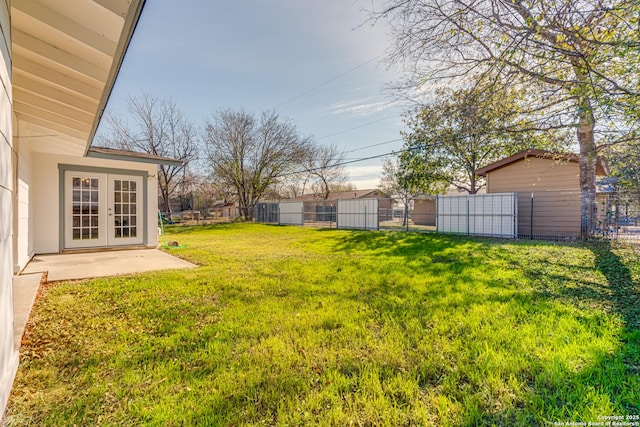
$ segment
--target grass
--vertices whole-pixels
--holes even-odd
[[[244,224],[232,224],[195,228],[173,228],[167,238],[182,245],[167,251],[201,265],[196,269],[55,284],[46,288],[37,303],[22,350],[22,359],[10,401],[7,425],[147,425],[168,426],[191,425],[548,425],[569,421],[598,422],[604,416],[632,416],[640,414],[640,264],[632,249],[473,239],[432,234],[324,230]]]

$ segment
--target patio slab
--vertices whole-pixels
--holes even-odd
[[[50,282],[132,274],[151,271],[173,269],[194,268],[196,265],[168,254],[157,249],[138,249],[134,250],[127,250],[96,252],[37,255],[30,261],[21,274],[48,273],[47,281]]]
[[[38,255],[34,257],[20,274],[13,277],[14,336],[14,348],[19,350],[22,339],[38,290],[43,279],[49,282],[84,279],[137,273],[160,270],[190,268],[197,267],[195,265],[156,249],[137,249],[96,252]]]

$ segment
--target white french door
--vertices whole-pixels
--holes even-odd
[[[143,244],[142,206],[143,201],[142,186],[142,180],[140,176],[117,175],[98,173],[65,171],[65,248],[84,248]]]

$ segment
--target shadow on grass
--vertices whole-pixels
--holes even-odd
[[[455,249],[462,246],[477,252],[487,251],[490,246],[487,242],[480,240],[473,240],[465,237],[439,234],[432,234],[397,232],[390,231],[382,232],[360,231],[352,231],[348,236],[340,236],[335,245],[335,250],[347,253],[355,252],[381,256],[396,256],[409,257],[429,255]],[[449,261],[463,262],[467,261],[459,258],[452,259]],[[331,231],[319,229],[319,233]]]
[[[619,315],[624,324],[619,336],[619,346],[613,353],[599,353],[590,365],[576,373],[566,371],[562,373],[562,380],[541,387],[537,385],[532,388],[532,394],[542,398],[547,405],[564,408],[565,418],[549,419],[544,420],[549,424],[575,421],[599,423],[604,420],[599,417],[618,416],[620,422],[638,422],[640,413],[640,343],[640,282],[634,279],[633,271],[628,267],[630,263],[639,263],[637,255],[633,255],[633,259],[625,259],[616,253],[609,242],[595,242],[587,246],[594,256],[593,268],[604,276],[607,284],[586,280],[578,280],[567,275],[551,274],[545,284],[553,283],[551,288],[537,289],[536,293],[538,297],[550,300],[556,299],[577,307],[597,307]],[[479,423],[476,419],[466,425],[517,425],[517,418],[512,410],[495,414],[488,414]],[[586,401],[596,395],[603,406],[611,408],[611,413],[579,414],[572,412],[572,408],[580,407]],[[554,262],[544,261],[541,269],[536,269],[526,273],[533,279],[539,278],[545,267],[550,268]],[[584,269],[584,267],[572,266],[572,268]],[[568,286],[569,282],[579,286]]]
[[[599,242],[590,246],[591,250],[595,256],[595,266],[606,278],[611,290],[614,310],[622,316],[628,330],[635,331],[640,330],[640,283],[635,282],[631,271],[622,258],[612,251],[611,242]]]
[[[538,263],[525,260],[515,264],[533,285],[532,293],[516,293],[512,295],[465,295],[460,302],[461,307],[470,308],[474,305],[490,302],[509,302],[543,311],[552,308],[553,301],[559,301],[590,312],[594,308],[618,314],[625,324],[619,335],[619,347],[612,353],[599,352],[594,354],[589,365],[576,371],[565,367],[541,367],[540,378],[525,378],[530,374],[523,372],[529,391],[526,398],[513,406],[497,411],[493,408],[484,408],[480,401],[476,410],[464,415],[462,425],[519,425],[544,422],[548,423],[574,421],[599,422],[598,415],[634,416],[640,414],[640,391],[635,391],[640,373],[640,283],[636,282],[628,263],[637,261],[622,259],[607,242],[587,246],[595,257],[592,266],[573,265],[551,257]],[[417,258],[426,262],[417,269],[422,274],[438,274],[437,265],[444,264],[447,270],[462,272],[463,281],[474,279],[465,275],[466,269],[470,271],[481,263],[484,256],[491,251],[493,258],[508,254],[498,245],[501,241],[452,236],[391,233],[354,232],[334,243],[336,251],[385,257],[403,257],[408,263]],[[406,301],[415,300],[415,289],[410,289],[398,284],[384,280],[366,289],[362,289],[359,298],[363,301],[377,301],[378,308],[387,315],[400,320],[407,312],[415,314],[419,308],[393,303],[396,298]],[[614,412],[595,415],[576,412],[575,408],[586,408],[593,399],[600,400],[602,407],[609,407]],[[425,290],[424,298],[439,298],[447,289]],[[607,282],[588,276],[598,271]],[[550,412],[556,414],[557,419],[550,419],[545,415]],[[598,325],[590,325],[597,335]],[[546,246],[543,242],[533,246]]]

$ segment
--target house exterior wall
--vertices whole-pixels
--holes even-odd
[[[579,165],[574,162],[560,162],[550,159],[531,157],[513,163],[487,173],[487,193],[512,192],[518,192],[518,233],[520,237],[538,237],[542,238],[569,237],[579,237],[581,224],[580,217]]]
[[[111,170],[127,170],[144,171],[147,176],[147,215],[146,219],[147,229],[145,239],[147,246],[157,246],[158,239],[157,224],[157,202],[158,198],[157,181],[157,166],[152,164],[108,160],[93,158],[86,158],[40,153],[32,153],[34,176],[32,217],[34,226],[33,241],[34,252],[38,254],[59,252],[61,246],[60,235],[61,220],[60,215],[60,174],[59,165],[78,165],[83,168],[90,167]]]
[[[25,266],[34,254],[33,238],[31,232],[33,224],[33,219],[29,212],[32,205],[32,196],[31,192],[33,177],[32,159],[31,154],[26,143],[22,143],[20,138],[19,129],[15,129],[17,136],[14,140],[14,150],[19,158],[16,179],[16,205],[15,209],[16,217],[14,232],[16,232],[15,241],[16,241],[14,259],[15,263],[14,268],[14,273],[19,272],[21,266]]]
[[[558,162],[552,159],[530,157],[524,160],[518,161],[487,173],[487,193],[508,192],[554,191],[558,190],[571,191],[580,191],[579,184],[579,165],[574,162]]]
[[[13,338],[13,293],[12,289],[13,267],[13,253],[14,245],[13,236],[14,176],[15,157],[13,152],[12,99],[11,63],[10,16],[8,0],[1,0],[0,5],[0,419],[4,412],[18,363],[18,352],[14,349]]]

